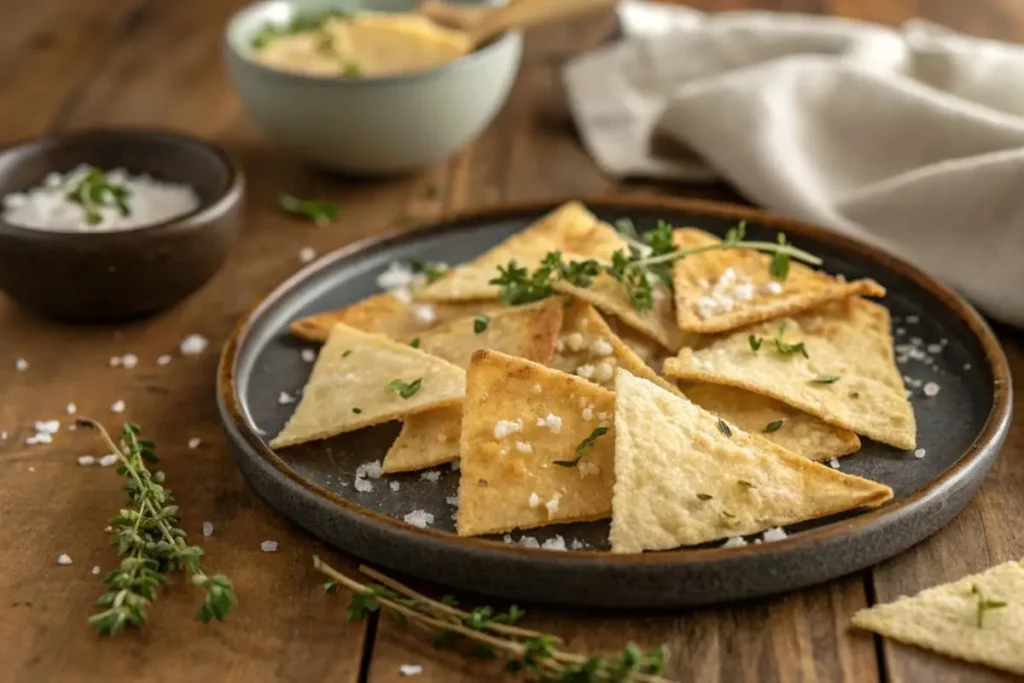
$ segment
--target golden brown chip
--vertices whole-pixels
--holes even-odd
[[[913,410],[905,396],[901,377],[894,361],[888,311],[882,306],[853,297],[799,317],[766,323],[721,337],[700,350],[683,349],[677,357],[667,359],[662,370],[666,376],[691,381],[734,386],[776,399],[833,425],[902,449],[914,449],[916,440],[916,425]],[[756,352],[751,345],[750,336],[761,340],[761,347]]]
[[[554,353],[556,339],[562,323],[564,306],[561,301],[552,298],[532,305],[497,310],[494,314],[462,319],[423,334],[420,338],[420,349],[464,368],[468,367],[473,352],[483,347],[542,363],[549,363]],[[387,473],[422,469],[459,459],[459,438],[462,415],[461,406],[451,406],[410,416],[404,420],[400,434],[384,458],[383,471]]]
[[[662,345],[621,322],[615,316],[610,316],[604,320],[616,335],[647,365],[656,371],[660,369],[665,359],[671,355]],[[699,337],[695,336],[684,340],[684,345],[693,346],[699,342]]]
[[[856,508],[881,504],[893,496],[889,487],[825,467],[794,454],[762,438],[728,424],[684,398],[668,392],[653,383],[619,369],[616,379],[616,406],[615,479],[610,539],[613,553],[631,553],[698,544],[729,536],[744,535]]]
[[[678,329],[675,320],[671,296],[662,285],[654,286],[654,300],[652,310],[638,311],[631,303],[621,282],[606,274],[601,274],[593,279],[589,287],[580,287],[563,280],[554,283],[553,288],[557,291],[592,304],[605,314],[615,316],[624,324],[671,351],[676,352],[688,341],[688,337]],[[568,257],[580,260],[572,254]]]
[[[553,251],[571,252],[581,259],[595,258],[603,262],[609,261],[613,251],[626,247],[625,242],[611,226],[599,220],[580,203],[573,201],[562,205],[525,230],[514,234],[501,243],[469,263],[457,267],[418,293],[418,297],[424,300],[441,301],[498,299],[501,288],[488,283],[499,275],[498,266],[505,266],[514,259],[519,266],[533,269],[540,265],[547,253]]]
[[[614,394],[587,381],[532,362],[487,350],[477,351],[469,368],[461,440],[460,504],[457,522],[458,535],[469,536],[607,517],[611,509],[611,495],[614,478]],[[565,466],[579,456],[575,466]]]
[[[369,334],[344,325],[337,325],[319,355],[295,412],[270,445],[277,448],[320,439],[397,419],[412,414],[459,403],[465,393],[465,371],[442,359],[380,335]]]
[[[341,323],[363,331],[383,335],[397,341],[407,341],[440,323],[495,310],[499,305],[495,302],[426,303],[422,302],[405,303],[389,292],[375,295],[342,309],[316,314],[293,321],[289,328],[292,334],[307,341],[325,342],[335,324]]]
[[[614,388],[615,368],[621,367],[636,375],[657,383],[668,390],[678,393],[678,388],[657,375],[640,357],[615,334],[608,323],[591,304],[579,300],[571,300],[565,313],[565,320],[557,343],[555,356],[550,365],[558,370],[587,379],[609,390]]]
[[[1019,562],[1006,562],[974,575],[949,583],[929,588],[911,597],[904,596],[891,603],[880,604],[858,611],[852,619],[855,625],[893,639],[953,657],[1018,674],[1024,675],[1024,569]]]
[[[679,387],[687,398],[699,406],[750,433],[758,434],[790,451],[818,462],[822,462],[856,452],[860,447],[860,441],[855,433],[828,424],[804,412],[765,396],[730,386],[697,383],[683,385]]]
[[[701,253],[676,261],[673,266],[676,312],[679,329],[699,333],[716,333],[763,321],[799,313],[826,303],[854,296],[883,296],[886,290],[877,283],[868,279],[848,282],[792,261],[786,279],[781,281],[773,279],[769,270],[771,256],[748,249],[731,249]],[[674,231],[674,242],[679,249],[697,248],[719,243],[719,238],[698,229],[686,228]]]

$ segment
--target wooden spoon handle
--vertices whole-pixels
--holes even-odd
[[[479,20],[467,28],[474,45],[479,46],[499,34],[509,30],[562,20],[574,16],[609,9],[616,5],[616,0],[510,0],[507,4],[493,8],[493,10],[480,15]]]

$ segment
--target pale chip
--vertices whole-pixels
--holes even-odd
[[[319,355],[295,412],[270,445],[275,448],[322,439],[436,408],[458,404],[464,396],[465,371],[455,365],[405,344],[399,344],[379,335],[369,334],[344,325],[337,324]],[[396,379],[409,384],[420,379],[420,388],[406,398],[387,387]]]
[[[849,282],[812,269],[792,259],[785,280],[773,280],[770,271],[771,256],[747,248],[709,251],[678,260],[672,265],[677,320],[680,330],[699,333],[718,333],[759,322],[799,313],[826,303],[854,296],[883,296],[886,290],[877,283],[868,279]],[[685,228],[674,231],[674,242],[677,248],[688,249],[716,244],[722,241],[713,235],[694,228]]]
[[[614,316],[610,316],[604,320],[616,335],[647,365],[656,371],[660,369],[665,359],[671,354],[660,344],[649,337],[638,332],[631,327],[624,324]],[[693,346],[699,343],[699,336],[694,336],[686,338],[684,345]]]
[[[473,352],[483,347],[542,363],[550,362],[554,353],[557,336],[562,323],[564,306],[561,301],[553,298],[531,305],[498,310],[486,317],[471,317],[452,322],[421,335],[419,348],[463,368],[468,367]],[[384,458],[383,471],[389,473],[422,469],[459,459],[459,438],[462,415],[461,406],[452,406],[409,416],[404,420],[402,430]],[[480,332],[476,331],[479,326],[485,328]]]
[[[855,433],[828,424],[812,416],[766,396],[729,386],[709,384],[685,384],[679,387],[684,395],[697,405],[748,432],[758,434],[792,452],[818,462],[823,462],[856,452],[860,447],[860,440]]]
[[[915,448],[916,424],[913,410],[905,395],[900,374],[894,360],[888,312],[884,307],[858,298],[851,298],[811,312],[800,318],[766,323],[721,337],[699,350],[684,348],[677,357],[666,360],[662,371],[666,376],[684,380],[733,386],[765,395],[803,411],[833,425],[905,450]],[[779,352],[775,340],[784,321],[785,332],[781,340],[786,344],[804,343],[809,359],[798,353],[784,354]],[[750,346],[749,335],[763,339],[761,349],[755,352]]]
[[[460,503],[457,521],[458,534],[464,536],[503,532],[518,528],[531,528],[552,524],[600,519],[609,516],[614,475],[614,394],[587,381],[532,362],[483,349],[475,354],[468,373],[461,442]],[[562,467],[553,462],[575,460],[577,447],[603,425],[608,431],[583,452],[582,461],[587,467]],[[581,402],[608,416],[606,421],[586,420],[581,416]],[[498,422],[516,424],[516,428],[496,438]]]
[[[498,266],[505,266],[514,259],[518,266],[533,269],[540,265],[547,253],[552,251],[571,252],[579,259],[593,258],[608,263],[614,250],[626,248],[626,243],[610,225],[599,220],[580,203],[573,201],[560,206],[523,231],[518,232],[472,261],[457,267],[419,292],[417,296],[423,300],[444,301],[498,299],[500,292],[499,286],[490,284],[491,280],[499,276]]]
[[[949,656],[1024,676],[1024,568],[1019,562],[1007,562],[959,580],[927,589],[911,597],[904,596],[890,603],[880,604],[858,611],[852,619],[854,625],[904,643],[924,648]],[[1007,606],[985,610],[982,616],[982,626],[978,626],[978,599],[1003,600]],[[974,592],[975,585],[981,594]]]
[[[749,434],[711,414],[682,397],[670,393],[652,383],[620,370],[616,382],[616,407],[615,478],[610,539],[613,553],[632,553],[694,545],[729,536],[744,535],[865,506],[879,505],[893,496],[888,486],[842,473],[800,457],[756,435]]]
[[[593,279],[589,287],[580,287],[563,280],[556,281],[552,286],[556,291],[590,303],[606,314],[616,316],[621,322],[673,352],[677,351],[688,342],[688,336],[681,332],[676,325],[671,294],[661,285],[654,286],[655,297],[652,310],[641,311],[634,308],[627,295],[623,284],[606,273],[602,273]],[[576,254],[562,255],[567,260],[580,260]]]
[[[572,300],[566,310],[563,327],[559,336],[561,342],[550,366],[569,374],[577,374],[582,365],[597,368],[604,363],[613,368],[620,367],[636,375],[657,383],[667,390],[679,393],[676,387],[659,376],[614,332],[609,324],[593,306],[584,301]],[[615,387],[614,370],[603,381],[597,376],[586,377],[591,381],[611,390]],[[567,341],[573,335],[578,335],[578,348],[574,349]],[[606,342],[611,350],[611,354],[601,354],[600,343]]]
[[[498,309],[497,302],[473,302],[424,304],[420,303],[405,303],[390,293],[381,293],[341,309],[321,313],[301,318],[292,322],[289,327],[291,334],[308,341],[324,343],[335,325],[339,323],[370,333],[381,334],[395,341],[407,341],[441,323]],[[426,324],[415,316],[415,306],[430,305],[433,310],[433,320]]]

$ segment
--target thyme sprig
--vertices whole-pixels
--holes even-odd
[[[104,609],[89,618],[89,623],[105,635],[114,635],[129,627],[140,627],[147,621],[147,610],[157,595],[158,588],[168,582],[167,574],[177,571],[188,572],[191,584],[204,591],[204,599],[196,611],[196,618],[206,623],[212,618],[222,621],[237,603],[231,581],[224,575],[211,575],[199,562],[204,553],[198,545],[188,545],[186,532],[178,527],[179,509],[174,505],[170,489],[163,487],[164,475],[161,471],[151,472],[147,465],[158,463],[153,442],[139,438],[140,428],[130,422],[123,425],[119,444],[115,443],[102,425],[90,419],[78,419],[77,424],[97,429],[108,447],[121,460],[116,472],[128,480],[125,488],[130,503],[110,520],[115,529],[114,540],[122,557],[120,565],[105,577],[104,582],[110,589],[94,604]]]
[[[98,209],[104,207],[115,207],[124,218],[131,214],[129,203],[131,192],[123,186],[118,184],[109,182],[101,170],[91,166],[86,174],[82,177],[73,189],[67,193],[66,200],[82,207],[86,221],[90,225],[96,225],[102,221],[102,215]]]
[[[684,249],[674,249],[672,226],[662,221],[653,229],[638,238],[630,222],[621,219],[617,225],[628,247],[612,252],[610,263],[603,264],[594,259],[564,262],[560,251],[548,252],[539,267],[532,271],[512,260],[505,266],[498,266],[499,275],[489,282],[501,287],[501,300],[506,305],[520,305],[551,296],[555,282],[564,281],[579,287],[589,287],[596,276],[606,274],[620,282],[631,305],[640,312],[652,310],[654,301],[654,286],[661,285],[671,290],[673,286],[671,274],[672,266],[675,262],[700,253],[732,249],[751,249],[772,255],[770,274],[777,279],[786,279],[792,258],[813,265],[821,265],[821,259],[788,243],[784,234],[780,233],[776,242],[746,240],[746,224],[742,221],[730,229],[722,242]]]
[[[386,610],[399,617],[402,623],[414,623],[432,632],[435,645],[448,645],[461,638],[477,643],[479,655],[489,658],[503,655],[507,670],[513,673],[523,673],[535,680],[552,683],[668,683],[660,675],[664,670],[666,655],[664,647],[645,653],[631,643],[617,657],[609,659],[566,652],[559,649],[562,642],[557,636],[524,628],[515,624],[524,613],[513,605],[508,612],[498,613],[489,607],[478,607],[470,611],[462,610],[450,596],[434,600],[368,567],[361,566],[359,570],[375,583],[363,583],[338,572],[314,555],[314,567],[331,579],[325,586],[331,592],[340,584],[354,592],[348,613],[350,619],[360,618],[373,611]]]

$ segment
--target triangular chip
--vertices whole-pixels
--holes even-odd
[[[516,233],[474,260],[455,268],[440,279],[424,288],[418,295],[422,300],[445,301],[498,299],[501,288],[488,283],[499,275],[498,266],[504,266],[514,259],[519,266],[533,269],[541,263],[548,252],[554,251],[571,252],[580,260],[594,258],[608,263],[614,250],[626,248],[626,243],[611,226],[599,220],[580,203],[573,201],[560,206],[523,231]]]
[[[689,340],[676,326],[671,295],[664,286],[658,285],[654,286],[654,298],[652,310],[640,311],[633,307],[621,282],[607,274],[601,274],[593,279],[589,287],[581,287],[562,280],[555,282],[552,287],[557,291],[590,303],[607,315],[614,315],[624,324],[653,340],[672,352],[678,351]],[[576,255],[563,256],[567,260],[580,260]]]
[[[819,418],[828,423],[901,449],[915,448],[916,424],[912,407],[906,399],[900,375],[894,361],[888,311],[881,306],[855,297],[826,307],[800,318],[766,323],[724,336],[699,350],[684,348],[677,357],[667,359],[662,370],[666,376],[691,381],[731,385],[768,396]],[[752,348],[751,336],[762,343],[758,351]]]
[[[462,319],[423,334],[420,338],[420,349],[440,357],[460,367],[467,368],[473,352],[482,347],[547,364],[554,354],[556,341],[563,317],[563,303],[556,299],[548,299],[537,304],[499,310],[490,315]],[[451,406],[410,416],[404,420],[400,434],[384,458],[383,471],[387,473],[422,469],[459,459],[459,439],[462,414],[461,406]]]
[[[458,535],[470,536],[560,523],[600,519],[609,516],[614,475],[614,394],[587,381],[532,362],[483,349],[475,353],[469,369],[461,437],[460,504],[457,521]],[[580,456],[574,466],[563,466]]]
[[[366,333],[344,325],[337,324],[319,355],[295,412],[270,445],[275,448],[322,439],[436,408],[458,404],[464,395],[466,371],[446,361],[405,344],[396,343],[382,336]]]
[[[1008,562],[954,582],[929,588],[911,597],[904,596],[890,603],[876,605],[859,611],[853,616],[853,623],[859,627],[905,643],[928,649],[942,654],[1024,676],[1024,568],[1019,562]]]
[[[660,370],[665,359],[672,354],[667,349],[657,342],[626,325],[613,316],[608,316],[605,321],[616,335],[647,365],[653,369]],[[692,346],[699,343],[699,336],[694,336],[686,339],[684,345]]]
[[[731,426],[686,399],[670,393],[652,383],[620,370],[616,378],[616,406],[615,479],[610,539],[613,553],[630,553],[699,544],[728,536],[744,535],[865,506],[877,505],[893,497],[889,487],[822,466],[792,453],[760,437]]]
[[[290,333],[302,339],[314,342],[325,342],[336,324],[341,323],[363,331],[383,335],[395,341],[406,341],[442,323],[496,309],[497,302],[432,303],[418,302],[406,303],[389,292],[375,295],[344,308],[301,318],[292,322],[289,327]]]
[[[677,388],[657,375],[637,354],[618,337],[607,322],[593,306],[583,301],[572,300],[566,310],[564,323],[558,339],[555,356],[550,365],[558,370],[587,379],[609,390],[614,389],[615,368],[620,367],[636,375],[657,383],[667,390],[678,393]]]
[[[701,253],[676,261],[673,266],[676,313],[679,329],[699,333],[715,333],[804,311],[828,302],[855,296],[883,296],[886,290],[873,280],[844,281],[791,260],[787,277],[781,281],[772,278],[770,271],[771,256],[748,249],[728,249]],[[719,243],[719,238],[693,227],[674,231],[674,244],[681,249],[697,248]]]
[[[804,412],[763,395],[724,385],[704,384],[686,384],[680,387],[685,396],[697,405],[748,432],[758,434],[792,452],[818,462],[822,462],[856,452],[860,447],[860,441],[855,433],[828,424]]]

